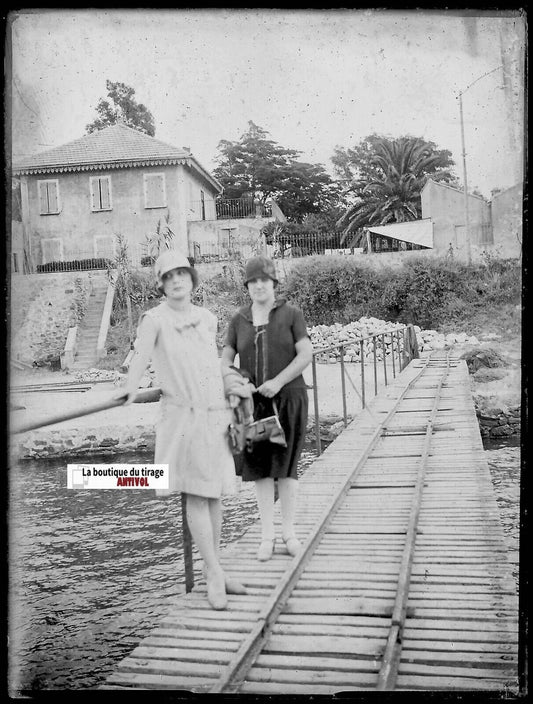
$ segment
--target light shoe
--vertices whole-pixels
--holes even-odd
[[[240,595],[244,595],[248,593],[246,587],[240,582],[236,579],[224,575],[225,581],[225,590],[226,594]],[[202,567],[202,574],[204,578],[207,582],[207,573],[205,563]]]
[[[206,577],[207,591],[207,598],[212,608],[216,610],[223,610],[227,608],[227,600],[224,577],[223,573],[210,578]]]
[[[262,540],[257,553],[257,559],[260,561],[267,561],[271,559],[274,550],[276,539],[270,539]]]
[[[302,548],[302,546],[300,542],[294,535],[286,539],[283,539],[287,552],[292,556],[298,555]]]
[[[228,577],[226,574],[225,579],[225,586],[226,594],[241,595],[245,595],[248,593],[246,588],[241,582],[234,578]]]

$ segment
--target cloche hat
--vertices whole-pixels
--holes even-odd
[[[248,260],[246,264],[245,271],[244,285],[246,286],[250,280],[263,277],[268,277],[273,280],[276,285],[278,281],[274,264],[271,259],[263,255],[258,255]]]
[[[197,288],[199,281],[197,272],[192,266],[187,256],[178,250],[174,249],[169,249],[159,255],[154,265],[154,269],[157,280],[157,287],[162,293],[163,287],[163,278],[164,274],[174,269],[181,268],[187,269],[191,276],[193,283],[193,288]]]

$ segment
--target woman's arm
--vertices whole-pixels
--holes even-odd
[[[150,361],[157,336],[157,331],[155,323],[148,317],[144,316],[139,326],[134,348],[135,350],[129,368],[126,380],[125,385],[120,392],[120,396],[127,396],[124,406],[132,403],[138,391],[140,381]]]
[[[230,346],[226,344],[223,348],[221,358],[221,362],[222,374],[228,371],[234,360],[237,354],[235,349]]]
[[[265,382],[257,388],[257,391],[267,398],[273,398],[281,389],[281,388],[301,374],[306,367],[311,363],[313,350],[311,340],[307,336],[295,343],[296,355],[292,361],[280,372],[272,379]]]

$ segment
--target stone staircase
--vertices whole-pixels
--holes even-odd
[[[77,353],[70,368],[73,371],[82,371],[94,366],[98,360],[97,353],[97,344],[104,304],[108,286],[108,278],[106,274],[98,272],[92,275],[91,280],[92,286],[92,290],[88,300],[87,310],[85,315],[78,327],[77,346]]]

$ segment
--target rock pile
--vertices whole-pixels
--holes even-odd
[[[308,329],[314,350],[343,345],[344,362],[358,362],[363,354],[366,360],[373,357],[373,343],[371,337],[376,334],[376,360],[383,360],[383,355],[390,356],[392,352],[399,355],[403,349],[403,332],[404,324],[387,321],[371,317],[363,317],[358,320],[344,325],[337,323],[330,325],[317,325]],[[468,344],[475,345],[480,343],[475,336],[469,336],[464,332],[445,335],[434,330],[423,330],[415,324],[414,328],[420,352],[439,349],[446,349],[458,345]],[[340,361],[341,349],[333,349],[317,355],[317,362],[332,363]]]
[[[76,381],[89,382],[107,381],[118,382],[122,377],[117,371],[105,370],[94,368],[89,368],[89,369],[76,373],[74,377]]]

